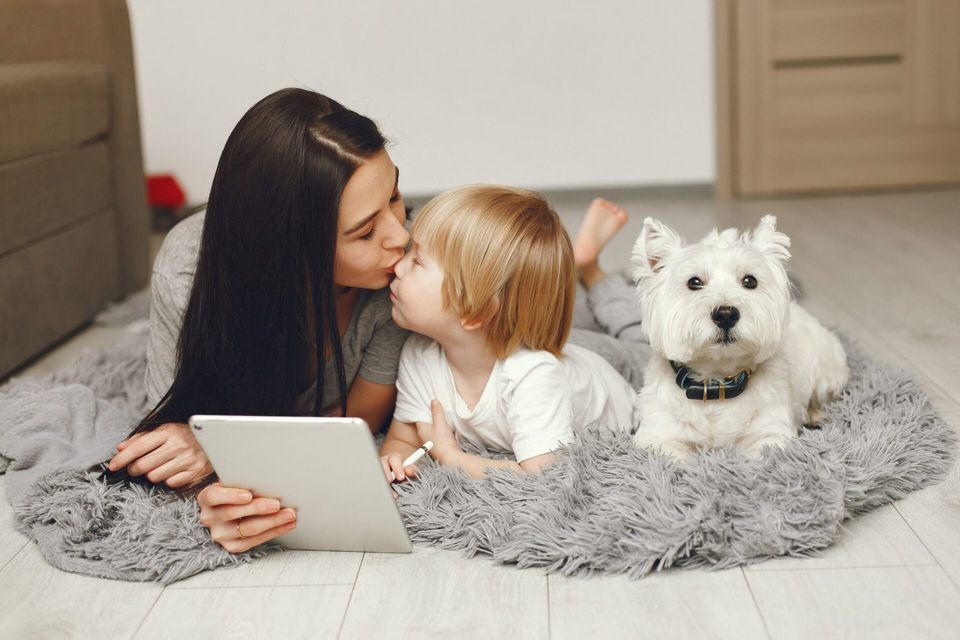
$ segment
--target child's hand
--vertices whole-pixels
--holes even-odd
[[[402,465],[404,459],[400,454],[394,453],[385,456],[381,456],[380,460],[388,486],[395,482],[401,482],[409,478],[415,478],[418,472],[416,465],[410,465],[404,468]],[[396,491],[392,490],[393,495],[395,499],[399,497]]]
[[[434,445],[429,454],[437,461],[442,463],[453,454],[459,453],[461,449],[456,439],[455,433],[446,421],[441,403],[436,399],[431,402],[432,423],[417,422],[417,431],[421,442],[432,441]]]
[[[404,459],[398,452],[384,456],[382,456],[380,460],[388,483],[397,482],[401,482],[409,478],[415,478],[418,472],[416,465],[410,465],[404,468],[402,465]]]

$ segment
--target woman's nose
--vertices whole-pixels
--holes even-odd
[[[410,236],[403,224],[398,221],[394,221],[384,239],[384,247],[388,249],[400,248],[405,249],[409,242]]]

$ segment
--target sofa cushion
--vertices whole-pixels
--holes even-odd
[[[59,61],[51,62],[0,64],[0,163],[21,159],[40,153],[90,140],[107,133],[109,120],[108,73],[103,65],[84,61]]]
[[[106,209],[112,205],[112,190],[109,148],[106,140],[89,144],[73,146],[0,165],[0,235],[0,256],[54,232],[74,222]]]

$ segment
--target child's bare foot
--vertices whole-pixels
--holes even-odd
[[[584,219],[573,245],[575,262],[579,272],[580,280],[587,289],[603,279],[604,275],[598,264],[598,258],[602,250],[608,242],[628,221],[628,213],[616,204],[602,198],[595,198],[588,208]]]

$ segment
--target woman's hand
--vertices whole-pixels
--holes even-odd
[[[191,431],[189,425],[180,423],[166,423],[151,431],[136,434],[117,444],[118,453],[110,460],[108,466],[111,471],[116,471],[125,467],[131,476],[145,475],[148,480],[154,483],[163,483],[172,488],[184,487],[202,479],[213,472],[207,456]]]
[[[441,403],[437,400],[432,400],[431,405],[432,423],[416,422],[418,436],[421,442],[432,441],[434,446],[429,452],[431,456],[441,464],[448,464],[450,459],[462,452],[453,430],[446,421]]]
[[[201,491],[197,499],[200,509],[200,523],[210,531],[211,538],[230,553],[241,553],[291,531],[296,527],[296,510],[289,508],[281,508],[280,501],[272,498],[254,498],[250,490],[224,487],[218,482],[208,486]]]

